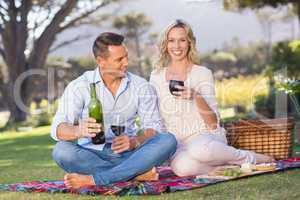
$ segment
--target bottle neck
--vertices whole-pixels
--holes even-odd
[[[90,96],[92,99],[96,99],[96,92],[95,83],[91,83],[90,86]]]

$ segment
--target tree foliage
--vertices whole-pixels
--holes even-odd
[[[265,53],[265,44],[261,43],[250,43],[246,46],[241,45],[238,41],[234,41],[229,45],[227,44],[223,49],[219,51],[215,51],[211,53],[205,54],[199,60],[205,65],[213,68],[216,78],[219,79],[234,77],[236,77],[239,75],[252,75],[261,73],[264,70],[267,63],[267,56]]]
[[[44,65],[48,54],[52,49],[56,49],[86,36],[80,33],[73,38],[69,38],[56,46],[53,45],[58,35],[68,29],[102,20],[107,17],[94,15],[98,10],[118,0],[61,0],[2,0],[0,4],[0,55],[5,63],[2,67],[0,77],[0,90],[5,102],[11,113],[11,121],[21,121],[25,119],[26,115],[26,110],[20,108],[19,104],[24,104],[28,107],[31,97],[31,83],[36,75],[30,75],[22,82],[20,92],[20,99],[16,100],[16,83],[22,74],[35,70],[41,69]]]
[[[122,31],[128,40],[127,41],[128,46],[132,46],[135,53],[135,58],[132,58],[133,61],[136,61],[133,64],[137,70],[140,76],[146,77],[143,69],[143,65],[147,65],[148,62],[146,58],[144,59],[142,55],[146,53],[142,52],[144,49],[142,46],[142,38],[144,34],[148,31],[152,24],[151,20],[145,15],[142,13],[132,12],[125,15],[121,16],[115,18],[113,22],[113,27],[118,29]]]
[[[294,12],[297,14],[299,22],[300,24],[300,1],[298,0],[224,0],[224,8],[228,10],[237,11],[242,10],[246,8],[255,9],[259,9],[264,7],[265,6],[277,7],[289,4],[292,4],[294,8]]]
[[[286,73],[287,77],[291,79],[300,79],[300,40],[297,40],[293,41],[286,41],[277,43],[273,49],[271,66],[270,64],[268,71],[272,72],[286,70],[284,73]]]

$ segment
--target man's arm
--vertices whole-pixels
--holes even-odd
[[[154,86],[147,82],[138,90],[139,92],[138,117],[139,115],[141,123],[141,128],[143,131],[143,133],[137,136],[138,142],[142,143],[146,140],[152,137],[157,133],[162,131],[162,120],[159,111],[158,99],[156,91],[154,87]]]
[[[147,130],[143,131],[143,133],[137,136],[135,136],[135,148],[136,148],[142,144],[147,140],[152,137],[156,134],[156,131],[153,129],[145,129]]]
[[[161,132],[161,128],[162,124],[161,119],[159,112],[158,105],[158,101],[156,93],[154,87],[149,84],[146,81],[144,85],[140,85],[138,96],[138,115],[141,120],[141,133],[134,137],[130,137],[126,135],[118,136],[113,140],[112,149],[115,153],[121,153],[127,150],[132,150],[138,147],[146,141],[152,137],[159,132]]]
[[[63,122],[58,125],[56,135],[59,140],[69,141],[71,140],[75,140],[79,138],[76,133],[78,132],[78,126],[76,126],[69,124],[65,122]]]
[[[96,120],[91,118],[85,119],[80,122],[79,117],[83,112],[85,92],[84,90],[85,88],[79,85],[75,82],[71,82],[66,88],[60,100],[58,108],[56,113],[53,119],[51,130],[51,137],[57,141],[62,140],[70,141],[71,140],[75,140],[82,137],[94,137],[96,133],[101,131],[101,125],[96,123]]]
[[[132,150],[139,147],[142,144],[147,140],[152,137],[156,134],[156,131],[153,129],[148,129],[144,131],[142,131],[144,132],[137,136],[130,137],[126,135],[119,136],[115,138],[114,139],[112,145],[112,149],[114,152],[115,153],[121,153],[128,150]]]

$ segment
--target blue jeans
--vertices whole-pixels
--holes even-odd
[[[111,149],[111,144],[107,143],[101,151],[90,149],[88,149],[68,141],[60,141],[55,145],[52,156],[55,161],[62,169],[69,173],[77,173],[92,176],[96,185],[106,185],[120,181],[126,181],[131,179],[138,175],[142,174],[155,166],[158,166],[171,157],[176,151],[177,142],[174,136],[169,133],[159,133],[146,141],[138,148],[131,151],[127,151],[116,155]]]

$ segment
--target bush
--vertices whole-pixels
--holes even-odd
[[[268,68],[267,72],[272,76],[275,71],[279,71],[285,69],[286,69],[287,77],[293,79],[299,79],[300,77],[300,66],[299,68],[300,62],[300,40],[297,40],[293,41],[286,41],[277,43],[273,48],[272,56],[272,60],[271,64]]]
[[[260,95],[256,97],[256,100],[254,104],[255,110],[259,114],[269,118],[273,118],[275,113],[275,99],[276,91],[275,89],[271,89],[271,91],[268,96],[262,95]]]
[[[34,102],[30,105],[31,108],[30,113],[31,111],[30,117],[26,120],[28,124],[30,124],[35,127],[50,125],[51,124],[54,113],[56,111],[58,104],[58,100],[54,101],[51,105],[46,99],[44,99],[38,104]]]
[[[272,87],[268,95],[260,95],[256,97],[256,100],[254,104],[255,106],[255,111],[260,114],[264,116],[264,117],[273,118],[275,117],[276,105],[276,95],[280,94],[278,93],[283,93],[283,91],[281,91],[273,87]],[[290,116],[294,116],[294,118],[298,118],[295,106],[290,97],[288,95],[287,102],[287,112],[286,114]],[[299,99],[300,99],[300,95],[299,95],[295,97]]]
[[[238,106],[244,110],[248,110],[252,108],[256,98],[256,96],[262,95],[263,96],[267,96],[268,92],[268,79],[263,76],[259,76],[238,76],[237,78],[225,79],[221,81],[216,81],[216,93],[218,105],[223,108],[228,107],[234,107]]]
[[[37,127],[39,126],[43,126],[50,125],[52,121],[52,115],[51,115],[47,112],[42,112],[41,114],[36,117],[38,118],[37,121],[36,125]]]

